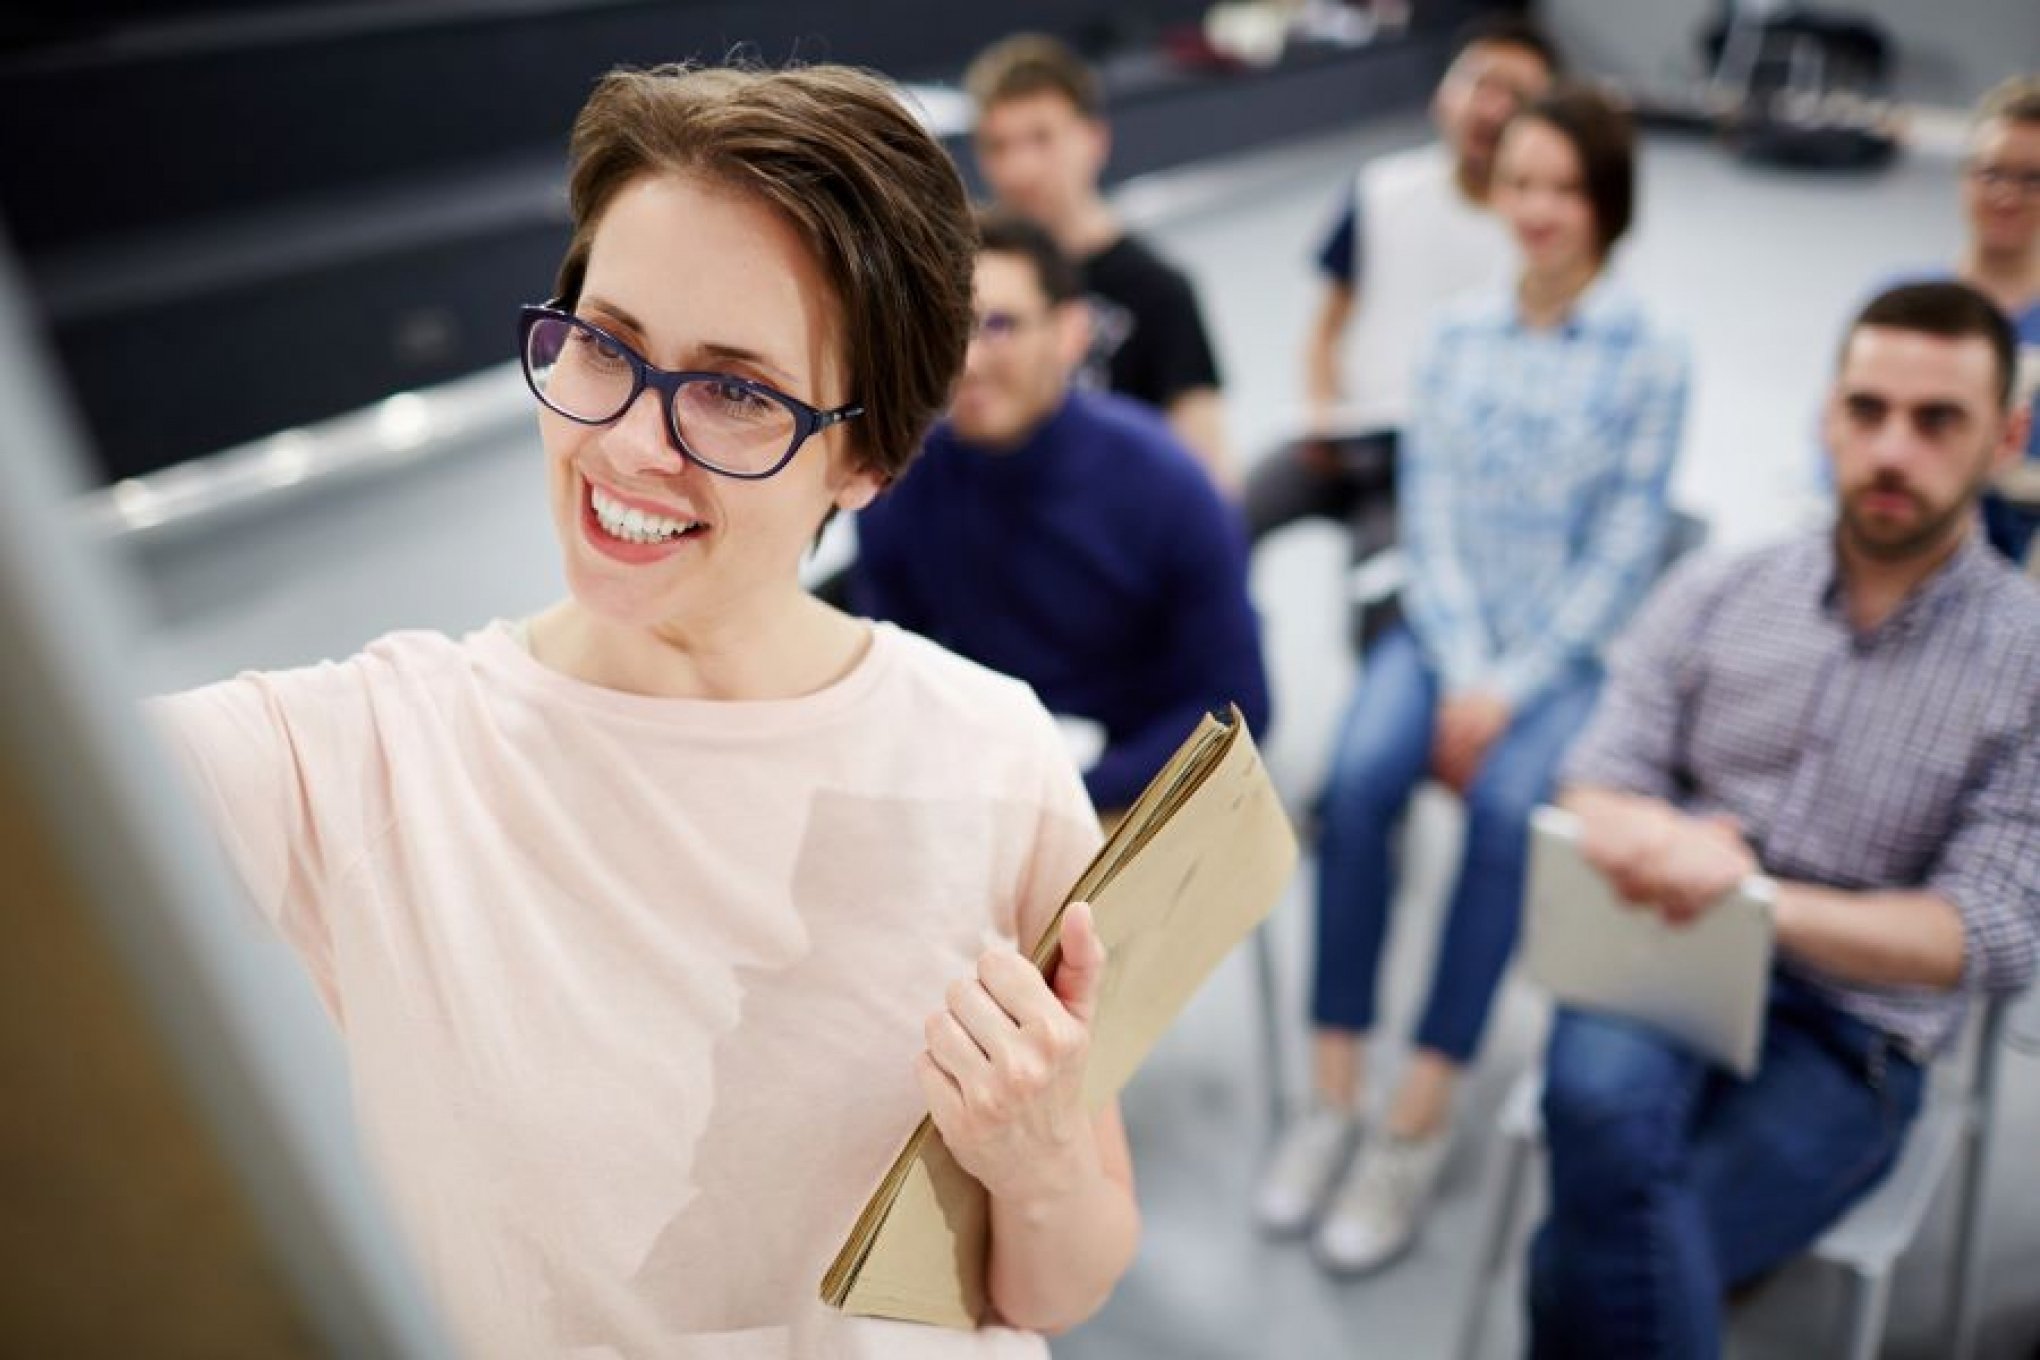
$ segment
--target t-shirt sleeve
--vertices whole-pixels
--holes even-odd
[[[1952,901],[1960,914],[1965,936],[1964,988],[1995,993],[2015,993],[2030,985],[2040,964],[2040,738],[2040,713],[2033,713],[2014,738],[1995,753],[1982,780],[1966,794],[1955,831],[1943,846],[1928,881],[1928,889]]]
[[[1332,225],[1322,238],[1315,258],[1321,276],[1349,288],[1357,287],[1361,264],[1361,237],[1359,227],[1359,201],[1357,193],[1350,192],[1345,195],[1339,212]]]
[[[1184,393],[1221,386],[1217,361],[1192,284],[1185,275],[1166,265],[1157,271],[1146,316],[1140,319],[1139,345],[1130,347],[1147,370],[1138,376],[1129,376],[1129,385],[1149,394],[1154,405],[1165,410]]]
[[[302,959],[329,1010],[339,1017],[334,979],[328,885],[351,865],[385,817],[377,811],[369,773],[373,758],[365,695],[351,664],[247,675],[147,702],[146,714],[186,776],[187,784],[256,907]]]

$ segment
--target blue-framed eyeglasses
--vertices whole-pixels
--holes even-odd
[[[579,424],[604,425],[619,419],[648,387],[658,391],[671,443],[682,457],[720,475],[747,480],[767,479],[782,470],[810,436],[865,413],[858,404],[823,411],[755,380],[711,371],[669,371],[654,366],[633,348],[597,326],[551,304],[523,306],[520,315],[520,354],[524,376],[535,397],[547,408]]]

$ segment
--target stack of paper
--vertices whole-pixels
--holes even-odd
[[[1225,955],[1274,907],[1293,870],[1298,853],[1294,834],[1237,708],[1225,718],[1208,716],[1141,795],[1064,900],[1090,902],[1108,958],[1092,1029],[1084,1095],[1094,1111],[1113,1099],[1187,1001]],[[821,1283],[823,1300],[848,1312],[969,1328],[985,1320],[989,1208],[984,1189],[953,1160],[931,1120],[923,1118],[866,1207]],[[1032,950],[1035,963],[1050,974],[1058,957],[1061,911]]]

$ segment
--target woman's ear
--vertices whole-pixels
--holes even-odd
[[[869,505],[889,480],[882,474],[858,462],[854,463],[847,459],[840,465],[841,471],[831,489],[833,503],[838,510],[852,513]]]

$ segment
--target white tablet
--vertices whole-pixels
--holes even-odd
[[[1533,815],[1529,874],[1524,913],[1523,954],[1528,975],[1566,1005],[1620,1014],[1661,1030],[1704,1057],[1746,1078],[1755,1071],[1761,1049],[1774,947],[1775,883],[1758,875],[1747,880],[1691,923],[1674,926],[1656,912],[1625,904],[1580,852],[1578,817],[1559,808],[1543,806]]]

